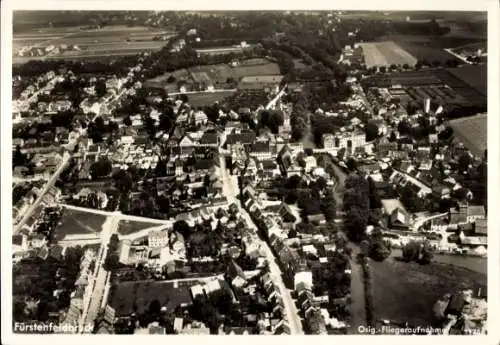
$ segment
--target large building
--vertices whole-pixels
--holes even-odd
[[[366,143],[366,133],[359,131],[353,132],[343,132],[335,134],[323,134],[323,145],[325,149],[336,149],[338,150],[344,148],[347,154],[353,154],[356,150],[358,148],[364,147]]]

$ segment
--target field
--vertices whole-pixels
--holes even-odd
[[[480,92],[479,87],[477,89],[456,76],[452,69],[441,69],[427,69],[419,71],[410,71],[391,73],[386,80],[381,80],[376,78],[366,82],[365,86],[369,86],[370,82],[380,87],[389,87],[392,85],[401,85],[410,98],[421,104],[424,99],[428,97],[440,103],[444,106],[452,104],[467,106],[469,105],[486,106],[486,95]],[[476,83],[485,82],[485,79],[479,78]],[[481,76],[472,74],[471,78]],[[482,66],[470,66],[474,67],[485,68]],[[465,67],[458,67],[457,71]]]
[[[360,46],[362,47],[367,67],[388,66],[393,64],[400,65],[408,64],[410,66],[414,66],[418,62],[416,58],[406,51],[393,41],[388,41],[384,42],[361,43]]]
[[[451,68],[447,70],[458,78],[466,83],[482,94],[486,96],[487,94],[487,65],[467,65],[456,68]]]
[[[67,235],[83,235],[94,234],[98,235],[102,230],[102,226],[106,220],[106,216],[88,212],[66,209],[65,209],[57,227],[54,231],[54,238],[58,241],[64,240]]]
[[[118,230],[118,234],[121,235],[128,235],[146,229],[158,226],[162,224],[146,222],[132,221],[127,221],[121,220],[119,221]]]
[[[449,123],[453,130],[454,136],[458,139],[475,155],[481,158],[487,146],[487,115],[479,115],[476,116],[452,120]]]
[[[398,321],[406,321],[413,326],[426,326],[433,325],[435,321],[432,309],[436,301],[446,293],[469,288],[475,289],[479,287],[486,288],[487,280],[485,275],[463,268],[450,265],[434,263],[427,265],[421,265],[414,263],[404,263],[390,258],[383,262],[370,262],[372,277],[375,319],[386,319]]]
[[[190,304],[192,299],[189,288],[191,285],[195,285],[198,281],[192,281],[187,284],[181,284],[176,288],[172,282],[152,281],[141,281],[139,282],[121,282],[112,286],[110,294],[110,304],[116,311],[117,316],[127,316],[134,312],[140,314],[146,311],[153,300],[158,300],[161,306],[166,306],[168,310],[173,311],[178,306],[184,303]]]
[[[13,40],[13,45],[14,63],[20,63],[25,62],[26,58],[19,57],[15,54],[22,48],[44,48],[52,45],[58,47],[65,45],[69,47],[78,46],[79,50],[74,50],[48,57],[46,58],[68,58],[95,57],[111,55],[122,55],[135,54],[146,51],[158,50],[167,43],[164,41],[153,41],[154,36],[162,36],[171,37],[173,33],[161,30],[144,27],[111,26],[96,30],[82,31],[78,27],[68,28],[58,28],[34,30],[20,34],[15,34]],[[43,57],[34,57],[30,59],[43,59]]]
[[[188,94],[189,103],[191,106],[196,108],[214,104],[216,102],[221,102],[225,99],[235,94],[237,91],[227,90],[229,91],[215,92],[203,92],[191,94]]]
[[[251,59],[243,61],[237,66],[233,67],[227,64],[208,65],[204,66],[198,66],[187,69],[176,70],[148,80],[145,85],[151,87],[160,87],[165,88],[168,93],[178,92],[177,81],[181,80],[186,81],[188,91],[190,84],[198,83],[201,84],[208,84],[212,83],[216,89],[227,88],[227,82],[230,78],[236,81],[245,76],[276,75],[280,74],[279,66],[275,63],[271,62],[266,59],[260,58],[258,59]],[[166,82],[171,76],[176,80],[172,83]],[[210,96],[218,100],[220,96]]]
[[[193,75],[197,73],[204,73],[214,82],[225,83],[229,77],[237,80],[245,76],[268,75],[279,75],[280,73],[279,67],[276,63],[272,63],[266,60],[261,63],[244,63],[238,66],[234,67],[224,64],[217,65],[199,66],[190,69],[191,74]]]
[[[394,42],[418,60],[426,60],[430,62],[437,61],[443,64],[448,60],[457,60],[457,58],[443,50],[446,48],[454,48],[466,45],[484,45],[486,41],[484,38],[452,36],[447,35],[435,37],[419,35],[392,35],[388,36],[384,36],[379,38],[380,41],[387,41],[389,40]]]

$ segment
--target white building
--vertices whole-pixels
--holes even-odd
[[[148,244],[150,248],[163,247],[167,246],[169,243],[169,239],[168,232],[166,231],[159,230],[157,231],[151,231],[148,235]]]

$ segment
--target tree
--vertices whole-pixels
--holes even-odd
[[[421,253],[420,263],[423,264],[428,264],[432,261],[433,255],[433,250],[429,243],[427,242],[425,242],[422,248]]]
[[[13,167],[20,166],[24,166],[27,162],[26,155],[23,154],[19,145],[17,145],[15,151],[13,155]]]
[[[417,261],[418,261],[420,254],[420,249],[421,245],[419,242],[415,241],[410,241],[403,247],[402,252],[403,258],[406,262]]]
[[[180,233],[182,235],[186,238],[191,234],[191,229],[187,222],[183,220],[177,220],[173,225],[173,231],[176,232]]]
[[[343,146],[341,149],[337,151],[337,158],[340,162],[341,161],[343,160],[345,156],[346,150]]]
[[[133,125],[132,124],[132,121],[129,115],[127,115],[124,119],[123,121],[124,125],[129,126]]]
[[[264,110],[261,114],[260,120],[262,125],[269,128],[270,129],[272,133],[277,134],[281,125],[283,125],[284,121],[284,117],[282,112],[280,111],[276,111]]]
[[[347,160],[346,165],[348,170],[351,171],[355,171],[357,168],[357,164],[356,160],[355,160],[351,157],[350,156]]]
[[[386,66],[381,66],[380,65],[379,70],[381,73],[386,73],[387,71],[387,70]]]
[[[391,247],[389,242],[383,240],[382,234],[379,230],[375,230],[371,235],[369,239],[369,246],[368,253],[371,258],[376,261],[383,261],[390,256],[391,252]]]
[[[125,193],[131,190],[133,185],[133,180],[130,172],[129,172],[125,170],[121,169],[114,174],[113,177],[115,184],[116,188],[122,193]]]
[[[157,132],[157,128],[155,122],[150,116],[147,116],[145,119],[145,127],[151,139],[155,138]]]
[[[377,138],[379,134],[379,130],[377,125],[373,123],[369,123],[365,126],[366,140],[367,141],[371,141]]]
[[[465,152],[461,154],[458,159],[458,167],[459,171],[464,172],[468,171],[469,167],[473,162],[473,160],[471,156],[468,152]]]
[[[107,91],[107,89],[106,84],[104,80],[101,79],[97,81],[94,87],[95,91],[97,97],[100,98],[106,95]]]
[[[327,221],[331,221],[335,219],[336,213],[336,204],[334,196],[332,191],[328,189],[324,197],[322,198],[321,203],[321,210],[323,213]]]
[[[347,210],[345,215],[344,222],[348,235],[351,240],[359,242],[364,238],[366,230],[366,226],[368,225],[368,212],[367,210],[357,206],[353,206]]]
[[[107,176],[111,173],[112,169],[112,165],[108,158],[100,158],[97,162],[93,163],[90,168],[90,173],[92,177],[92,179],[102,178]]]

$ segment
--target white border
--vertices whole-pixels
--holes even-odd
[[[12,60],[12,10],[151,10],[327,10],[413,10],[488,11],[488,113],[488,147],[489,167],[488,172],[489,238],[488,281],[489,296],[488,311],[489,335],[472,337],[462,336],[445,337],[441,336],[432,336],[432,342],[451,342],[455,344],[474,342],[490,344],[499,344],[500,337],[499,300],[500,295],[499,278],[499,236],[497,231],[500,219],[498,215],[499,169],[500,154],[499,149],[499,86],[500,72],[498,67],[500,34],[498,25],[500,21],[498,0],[485,1],[481,0],[468,1],[438,0],[416,0],[403,3],[395,0],[342,0],[338,1],[316,0],[301,1],[293,0],[284,0],[272,2],[268,0],[241,1],[233,0],[172,0],[158,1],[144,0],[140,1],[64,0],[39,2],[22,0],[3,0],[1,4],[1,50],[2,54],[1,105],[1,178],[2,242],[1,246],[2,268],[1,310],[2,320],[2,344],[86,344],[90,341],[116,341],[116,337],[93,335],[89,338],[76,335],[25,336],[12,334],[12,272],[10,236],[12,207],[11,168],[12,157],[11,116],[12,82],[11,78]],[[140,341],[170,343],[196,344],[200,342],[215,342],[219,344],[228,342],[227,337],[195,336],[172,337],[146,336],[137,335],[132,337],[121,337],[120,341],[134,344]],[[400,338],[392,339],[388,336],[368,337],[354,336],[314,336],[314,343],[323,342],[362,343],[363,340],[374,344],[383,344],[392,340],[400,343]],[[290,344],[300,344],[313,338],[306,336],[283,337],[259,336],[257,341],[266,343],[277,342],[286,342]],[[419,337],[405,337],[404,342],[421,344],[423,339]],[[250,342],[252,337],[239,337],[238,342]]]

